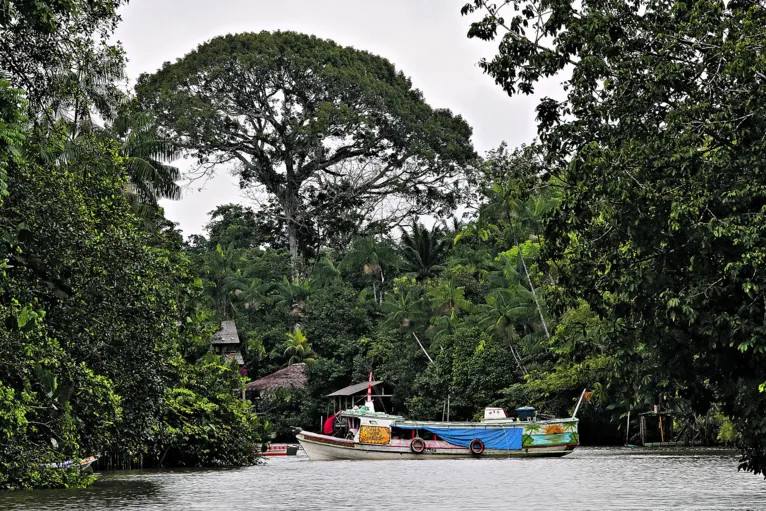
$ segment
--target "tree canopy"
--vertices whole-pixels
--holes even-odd
[[[0,5],[0,39],[3,43],[0,47],[0,74],[8,78],[13,86],[24,90],[30,107],[39,115],[46,113],[44,108],[68,100],[76,100],[83,90],[72,82],[71,77],[76,76],[87,81],[88,77],[111,75],[116,68],[121,71],[124,58],[123,50],[118,46],[107,43],[120,18],[116,10],[128,0],[62,0],[41,2],[37,0],[4,0]]]
[[[243,188],[257,185],[277,200],[285,220],[291,256],[296,259],[300,248],[298,230],[308,219],[305,192],[314,188],[330,194],[316,208],[320,210],[349,197],[380,205],[386,215],[394,208],[397,219],[423,212],[442,204],[454,204],[463,166],[475,156],[470,140],[471,129],[461,117],[427,105],[421,93],[389,61],[361,50],[340,46],[334,42],[291,32],[263,32],[229,35],[212,39],[175,63],[166,63],[158,73],[141,76],[136,88],[141,105],[154,112],[163,127],[207,169],[226,163],[236,164]]]
[[[766,189],[763,182],[766,121],[766,108],[760,99],[766,86],[766,61],[764,54],[766,12],[758,1],[593,1],[576,4],[515,0],[490,5],[478,0],[465,5],[464,12],[481,10],[483,18],[472,25],[469,36],[487,39],[502,38],[496,56],[480,65],[510,94],[530,93],[539,80],[565,71],[566,98],[560,101],[545,97],[538,105],[539,132],[551,171],[562,181],[561,203],[545,225],[546,257],[557,262],[560,273],[559,312],[583,297],[609,324],[613,336],[607,351],[633,362],[638,351],[651,352],[657,365],[652,372],[668,374],[667,387],[688,399],[700,411],[716,401],[742,428],[743,468],[760,473],[766,468],[766,426],[764,316],[766,282],[760,270],[764,261]]]

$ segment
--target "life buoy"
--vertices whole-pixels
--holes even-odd
[[[483,453],[484,451],[484,444],[479,438],[472,440],[470,444],[469,443],[469,447],[471,451],[474,455],[479,455]]]
[[[410,444],[410,448],[414,453],[419,454],[423,453],[426,447],[424,440],[420,438],[414,438],[411,442]]]

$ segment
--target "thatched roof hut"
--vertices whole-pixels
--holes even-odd
[[[267,393],[271,393],[280,388],[287,389],[304,389],[308,382],[307,368],[305,363],[296,363],[288,366],[273,373],[246,384],[246,391],[249,393],[257,393],[262,394]]]

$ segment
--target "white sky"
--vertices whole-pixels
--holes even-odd
[[[165,61],[174,61],[213,37],[227,33],[290,30],[311,34],[371,52],[388,59],[412,79],[414,86],[424,92],[427,103],[436,108],[447,108],[463,116],[473,128],[473,142],[480,155],[505,141],[513,147],[532,140],[535,135],[534,109],[539,97],[561,95],[557,81],[549,81],[540,86],[535,97],[508,97],[476,64],[481,58],[494,56],[496,44],[466,38],[470,20],[460,16],[460,9],[467,0],[215,0],[131,0],[122,11],[123,21],[115,34],[126,50],[129,61],[127,71],[133,81],[140,73],[156,71]],[[203,232],[210,211],[220,204],[235,202],[247,203],[238,188],[237,181],[226,169],[221,169],[218,177],[206,183],[200,192],[199,186],[187,188],[181,201],[163,201],[167,217],[179,224],[185,235]]]

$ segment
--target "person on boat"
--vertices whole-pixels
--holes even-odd
[[[338,410],[334,415],[329,417],[324,421],[323,428],[323,434],[328,435],[334,435],[335,431],[335,425],[337,420],[339,416],[342,412],[342,410]]]

